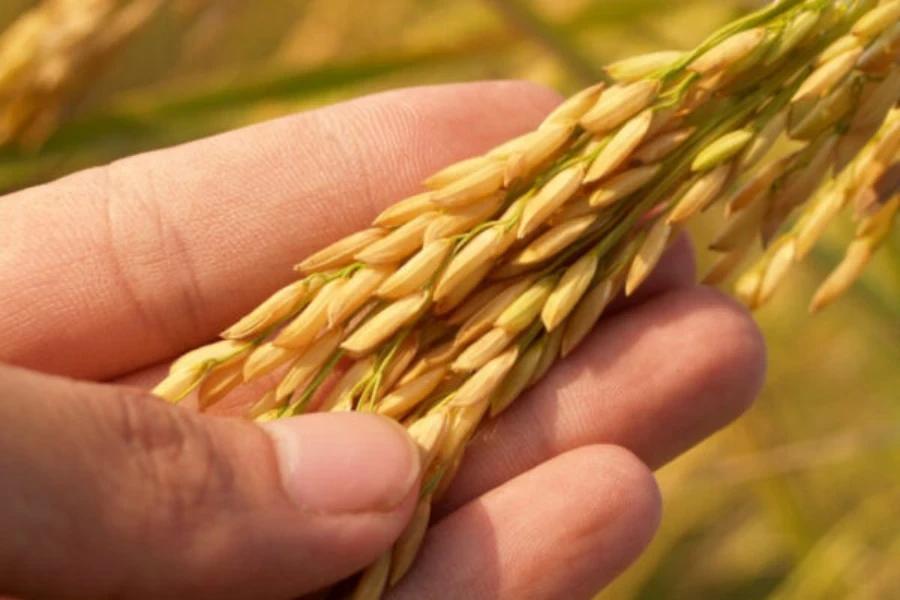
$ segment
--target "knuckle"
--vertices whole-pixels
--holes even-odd
[[[195,265],[190,261],[185,236],[171,210],[163,210],[159,199],[172,197],[176,192],[168,181],[153,169],[134,168],[128,159],[92,171],[93,185],[104,202],[100,203],[101,221],[105,223],[105,238],[102,242],[107,252],[95,253],[109,261],[107,272],[112,274],[128,299],[136,319],[168,341],[181,339],[188,332],[197,332],[203,322],[205,301]],[[176,290],[171,297],[163,297],[157,292],[161,289]],[[163,313],[180,315],[176,320],[162,318]]]
[[[188,532],[207,516],[215,514],[231,498],[235,480],[235,473],[229,461],[224,459],[209,431],[190,413],[167,405],[154,399],[119,390],[111,400],[111,423],[132,475],[130,484],[136,486],[126,498],[139,498],[140,515],[132,515],[143,521],[142,534],[155,535],[162,533],[168,537],[181,532]]]

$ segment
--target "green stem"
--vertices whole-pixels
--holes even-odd
[[[301,396],[294,402],[289,398],[278,414],[278,418],[301,415],[305,412],[310,400],[325,380],[331,373],[344,354],[344,350],[336,350],[332,355],[324,367],[320,370]]]

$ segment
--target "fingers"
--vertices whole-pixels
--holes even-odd
[[[393,600],[420,598],[452,598],[504,600],[589,599],[634,561],[653,536],[660,518],[660,498],[654,479],[646,467],[628,451],[610,446],[589,446],[560,455],[460,508],[433,527],[428,533],[423,550],[410,575],[387,598]]]
[[[459,474],[439,512],[446,513],[555,455],[589,444],[610,443],[626,447],[655,469],[738,417],[759,393],[765,370],[765,345],[755,323],[745,310],[715,290],[697,287],[672,290],[603,322],[582,347],[552,370],[548,377],[521,398],[497,420],[488,424],[472,442]]]
[[[311,591],[362,568],[385,550],[402,530],[417,501],[419,463],[417,449],[397,425],[367,414],[318,415],[282,421],[266,429],[236,421],[200,417],[138,393],[111,387],[73,383],[4,367],[0,373],[0,420],[6,427],[0,439],[0,593],[29,598],[287,598]]]
[[[0,205],[0,303],[5,309],[0,315],[0,360],[71,376],[108,379],[164,359],[207,340],[292,277],[291,265],[337,238],[367,225],[380,208],[413,192],[424,177],[448,163],[481,152],[534,126],[558,101],[556,94],[532,84],[499,82],[425,88],[387,93],[276,121],[164,151],[150,153],[4,198]]]

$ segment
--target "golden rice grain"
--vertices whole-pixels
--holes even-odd
[[[517,333],[498,327],[490,330],[470,345],[456,358],[451,367],[454,372],[465,373],[477,370],[496,357],[508,347],[516,339]]]
[[[344,238],[305,259],[295,267],[298,271],[309,274],[347,266],[352,263],[355,255],[359,252],[385,237],[389,232],[381,227],[377,227],[358,232]]]
[[[553,331],[567,318],[585,293],[593,280],[599,263],[599,257],[596,253],[591,252],[581,258],[566,270],[559,282],[547,299],[541,311],[541,319],[547,331]]]
[[[399,419],[415,408],[431,394],[435,391],[448,372],[447,368],[443,366],[438,366],[401,385],[383,398],[377,406],[376,412],[387,417]]]
[[[766,32],[764,28],[755,28],[734,35],[711,49],[691,63],[690,70],[700,74],[705,74],[726,69],[751,53],[761,44],[766,37]]]
[[[547,343],[545,338],[531,346],[518,360],[493,396],[491,402],[490,414],[492,418],[496,417],[507,409],[529,386],[540,361]]]
[[[629,269],[625,289],[626,295],[630,296],[643,283],[653,270],[661,258],[669,242],[673,232],[673,226],[666,220],[658,220],[650,229]]]
[[[595,160],[591,164],[584,178],[585,183],[598,182],[611,174],[626,162],[643,141],[648,132],[653,119],[653,111],[647,110],[629,121],[617,132]]]
[[[426,231],[438,214],[437,212],[429,212],[420,215],[389,233],[380,239],[368,244],[354,255],[355,260],[372,265],[399,263],[415,253],[422,247]]]
[[[469,407],[485,403],[510,371],[518,358],[518,348],[512,348],[490,361],[471,376],[461,385],[448,406],[458,408]]]
[[[328,283],[318,291],[310,304],[277,335],[273,343],[281,348],[298,349],[308,346],[328,323],[328,308],[331,301],[340,290],[347,283],[347,279],[341,278]]]
[[[396,299],[413,293],[423,288],[436,274],[455,246],[455,242],[450,239],[440,239],[426,243],[422,250],[410,259],[401,267],[393,271],[378,288],[377,295],[383,298]]]
[[[420,292],[395,301],[370,318],[351,334],[347,338],[340,346],[352,355],[357,356],[368,354],[403,328],[413,322],[430,301],[430,294],[426,292]]]
[[[561,340],[561,353],[563,357],[568,356],[584,339],[594,327],[616,292],[616,284],[610,280],[605,280],[590,290],[580,302],[567,322]]]
[[[412,566],[415,559],[424,540],[430,520],[432,502],[430,497],[426,497],[420,500],[409,522],[401,535],[394,545],[391,560],[389,580],[389,586],[394,586],[403,578]]]
[[[596,134],[605,133],[611,131],[640,113],[649,107],[659,92],[661,84],[658,80],[642,80],[634,83],[616,86],[605,90],[593,107],[582,118],[580,122],[584,128]]]
[[[334,327],[348,319],[370,300],[375,292],[388,278],[397,272],[396,265],[373,265],[361,269],[352,275],[350,279],[331,296],[327,311],[327,317],[328,327]]]
[[[379,557],[377,561],[364,570],[355,588],[352,596],[352,600],[377,600],[381,598],[387,586],[391,565],[392,551],[388,550]]]
[[[518,237],[522,239],[534,231],[541,225],[558,209],[569,200],[578,190],[585,176],[585,170],[583,165],[577,165],[559,173],[538,191],[525,205],[518,231]]]

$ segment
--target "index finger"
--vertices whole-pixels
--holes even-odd
[[[0,199],[0,308],[0,361],[76,377],[107,379],[159,362],[207,340],[291,278],[291,265],[330,242],[367,224],[380,208],[415,191],[422,178],[449,163],[483,151],[534,126],[558,101],[558,95],[537,85],[518,82],[495,82],[422,88],[392,92],[274,121],[171,149],[145,154]]]

